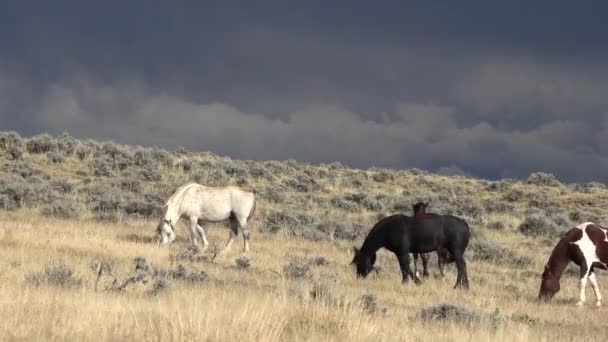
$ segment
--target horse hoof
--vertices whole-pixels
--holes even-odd
[[[584,302],[580,301],[578,302],[577,302],[576,306],[579,307],[583,307],[584,306]]]
[[[601,307],[602,306],[601,301],[597,301],[595,305],[597,307]]]

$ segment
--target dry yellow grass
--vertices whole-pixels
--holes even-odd
[[[553,305],[540,305],[535,301],[539,280],[533,269],[523,270],[469,261],[471,290],[467,292],[452,290],[456,273],[453,265],[448,266],[447,280],[429,279],[421,286],[401,286],[396,260],[387,252],[380,252],[379,263],[384,271],[365,280],[356,279],[350,263],[352,244],[344,241],[316,242],[254,232],[250,256],[254,267],[248,271],[239,270],[233,265],[241,250],[236,248],[227,258],[213,263],[184,263],[188,268],[206,270],[211,280],[202,283],[172,282],[170,288],[156,296],[145,294],[144,285],[132,285],[125,293],[94,292],[95,276],[89,265],[100,257],[114,260],[119,277],[128,274],[135,256],[144,256],[154,267],[170,267],[170,248],[159,248],[150,238],[153,234],[154,222],[134,221],[117,224],[101,223],[85,220],[64,220],[41,217],[31,210],[0,213],[0,340],[89,341],[182,341],[186,340],[225,341],[491,341],[604,341],[608,330],[607,309],[592,307],[592,292],[587,308],[579,309],[573,306],[577,291],[576,279],[568,278],[562,280],[562,289]],[[81,289],[69,289],[50,286],[33,286],[26,281],[27,274],[42,270],[50,262],[60,262],[71,267],[83,281]],[[414,316],[420,309],[440,303],[454,303],[493,317],[471,322],[445,321],[424,321]],[[309,257],[324,256],[330,260],[330,265],[313,267],[307,279],[288,279],[282,275],[283,266],[293,257]],[[336,305],[311,298],[309,293],[311,286],[331,273],[338,281],[334,294],[352,305]],[[385,314],[368,314],[359,303],[359,298],[369,291],[375,294],[379,305],[387,309]],[[209,238],[212,244],[224,244],[228,230],[223,225],[209,227]],[[503,232],[499,239],[515,250],[521,240]],[[527,315],[537,321],[533,325],[509,319],[513,315]],[[535,268],[542,267],[543,260],[532,251],[519,250],[535,257]],[[600,276],[600,286],[605,289],[608,283]],[[185,238],[185,230],[180,225],[178,235]],[[187,241],[181,238],[172,249]]]

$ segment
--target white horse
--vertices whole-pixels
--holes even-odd
[[[160,243],[169,245],[175,238],[175,225],[180,218],[188,219],[191,241],[195,247],[199,245],[196,237],[201,236],[203,252],[209,244],[202,227],[199,223],[206,222],[218,222],[229,220],[230,224],[230,234],[227,244],[220,254],[229,250],[233,241],[238,235],[239,229],[243,232],[244,251],[249,251],[249,244],[250,232],[247,225],[255,209],[256,203],[254,194],[234,186],[220,187],[209,187],[194,183],[188,183],[178,188],[169,198],[163,208],[164,215],[157,227]]]

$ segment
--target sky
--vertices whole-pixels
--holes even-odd
[[[565,182],[608,181],[608,46],[606,42],[608,3],[600,1],[373,1],[99,1],[3,1],[0,5],[0,130],[14,130],[23,135],[69,133],[75,137],[212,152],[237,159],[274,160],[294,159],[311,163],[339,162],[354,167],[418,168],[448,174],[461,174],[489,179],[525,178],[534,171],[550,172]]]

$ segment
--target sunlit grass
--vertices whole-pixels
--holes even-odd
[[[396,258],[385,250],[380,253],[378,263],[383,271],[364,280],[357,279],[350,264],[352,243],[344,241],[310,241],[254,232],[251,253],[252,269],[240,271],[233,261],[241,255],[240,244],[235,244],[231,254],[216,262],[182,262],[186,267],[207,271],[210,280],[202,283],[172,282],[170,288],[156,296],[149,296],[145,290],[149,285],[137,284],[120,293],[94,290],[95,276],[90,264],[101,258],[114,260],[117,277],[125,277],[131,270],[133,257],[143,256],[155,267],[173,267],[169,254],[187,241],[184,227],[178,226],[179,241],[170,248],[158,247],[152,238],[154,222],[132,221],[105,224],[87,220],[62,220],[42,217],[30,209],[13,212],[0,212],[0,341],[27,340],[115,341],[119,340],[300,341],[387,341],[444,340],[507,341],[604,340],[608,323],[604,318],[608,310],[594,308],[592,299],[584,310],[573,307],[578,291],[576,279],[565,278],[555,302],[549,305],[536,303],[539,281],[539,266],[545,261],[540,253],[519,248],[522,238],[513,232],[490,233],[492,238],[512,249],[534,257],[534,265],[525,270],[468,260],[471,291],[452,290],[456,273],[453,265],[448,266],[446,279],[429,278],[422,286],[401,286]],[[81,288],[70,289],[46,285],[36,286],[27,283],[26,277],[55,261],[71,267],[83,283]],[[481,321],[423,321],[415,316],[422,308],[442,303],[450,303],[481,313]],[[310,258],[323,255],[331,262],[325,266],[312,266],[307,277],[294,279],[285,277],[282,269],[293,257]],[[332,276],[338,282],[331,294],[340,300],[334,303],[311,298],[310,292],[314,284]],[[370,314],[361,306],[360,297],[373,292],[379,306],[386,309],[385,313]],[[208,227],[210,243],[223,246],[229,230],[221,224]],[[526,323],[513,318],[525,315],[533,320]],[[599,277],[600,287],[607,288],[605,277]],[[431,273],[437,273],[436,264],[431,264]]]

